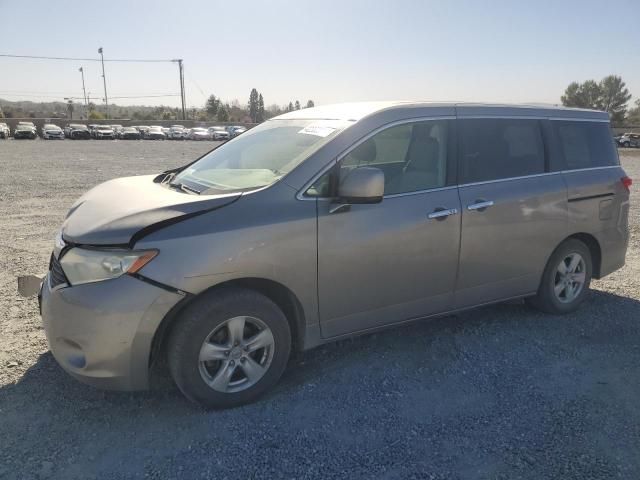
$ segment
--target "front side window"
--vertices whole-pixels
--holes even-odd
[[[380,168],[385,174],[385,195],[399,194],[444,187],[447,180],[448,120],[407,123],[387,128],[361,143],[342,159],[340,166],[340,177],[343,178],[350,170],[366,166]]]
[[[280,179],[353,122],[338,120],[321,120],[298,119],[294,120],[273,120],[265,122],[217,148],[181,172],[171,182],[175,184],[181,184],[201,194],[214,194],[246,191],[270,185]]]
[[[462,152],[461,157],[461,183],[471,183],[538,174],[545,172],[545,160],[544,145],[540,125],[537,120],[504,119],[464,119],[459,122]]]
[[[572,121],[556,121],[552,122],[564,161],[563,168],[570,170],[577,169],[617,165],[619,162],[608,124],[604,122]]]

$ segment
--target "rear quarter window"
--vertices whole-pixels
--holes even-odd
[[[605,122],[573,121],[555,121],[551,121],[557,140],[562,162],[556,169],[563,169],[570,170],[618,165],[619,163],[617,152],[614,144],[609,124]]]

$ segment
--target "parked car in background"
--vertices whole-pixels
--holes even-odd
[[[57,235],[48,274],[41,285],[41,314],[50,349],[58,363],[73,376],[95,386],[129,391],[149,387],[150,365],[166,361],[174,381],[186,397],[206,407],[232,407],[251,402],[278,383],[293,349],[305,350],[345,337],[518,297],[542,311],[555,315],[574,313],[588,297],[591,279],[604,277],[623,267],[629,238],[628,218],[631,181],[621,166],[611,137],[608,113],[578,109],[483,105],[376,102],[319,107],[290,112],[265,122],[189,164],[160,174],[113,179],[84,194],[72,207]]]
[[[162,127],[162,130],[165,135],[165,137],[167,137],[170,131],[170,128],[168,127]]]
[[[141,138],[140,133],[136,128],[132,127],[124,127],[120,134],[120,138],[124,140],[137,140]]]
[[[111,140],[115,139],[115,134],[113,130],[110,126],[106,125],[98,125],[94,130],[94,138],[101,140]]]
[[[41,135],[44,140],[55,139],[59,139],[61,140],[65,138],[64,132],[59,126],[52,124],[45,124],[42,128],[42,133]]]
[[[15,128],[13,135],[14,139],[35,139],[37,136],[36,128],[34,124],[30,122],[19,122]]]
[[[75,140],[79,139],[83,140],[87,140],[91,138],[91,133],[89,129],[86,125],[82,124],[68,124],[64,130],[65,138]]]
[[[241,126],[230,126],[226,128],[229,133],[231,138],[233,138],[243,133],[247,130],[245,127]]]
[[[169,133],[167,136],[168,139],[173,140],[184,140],[186,135],[185,129],[181,126],[171,126],[170,129]]]
[[[0,138],[5,139],[9,138],[10,134],[10,130],[7,124],[5,123],[0,123]]]
[[[198,127],[190,129],[186,139],[199,141],[200,140],[210,140],[211,136],[207,129]]]
[[[145,134],[145,139],[152,140],[165,140],[166,136],[162,130],[162,127],[157,126],[153,126],[149,128],[149,129]]]
[[[146,136],[147,132],[148,132],[150,127],[146,126],[138,126],[134,128],[137,128],[140,134],[140,137],[144,139]]]
[[[639,148],[640,146],[640,133],[624,133],[618,141],[619,145],[626,148],[632,147]]]
[[[212,140],[220,140],[222,141],[227,140],[231,137],[229,132],[227,132],[225,128],[221,126],[213,126],[208,128],[208,130]]]
[[[113,128],[115,138],[121,138],[121,133],[123,129],[123,126],[121,125],[111,125],[112,130]]]
[[[96,130],[99,125],[95,124],[89,124],[88,127],[90,133],[92,138],[95,138],[95,134]]]

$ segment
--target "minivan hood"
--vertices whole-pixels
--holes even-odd
[[[231,203],[240,197],[241,193],[199,196],[176,191],[154,182],[155,175],[147,175],[114,179],[98,185],[78,199],[71,208],[62,226],[62,235],[65,241],[74,244],[97,245],[122,245],[135,243],[141,236],[142,230],[153,231],[167,224],[201,213],[219,208]]]

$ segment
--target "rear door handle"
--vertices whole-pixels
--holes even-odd
[[[468,211],[469,210],[483,210],[494,205],[494,201],[476,201],[476,203],[471,204],[467,206]]]
[[[458,210],[454,208],[450,209],[446,209],[442,208],[443,209],[437,209],[428,215],[429,220],[430,219],[443,219],[449,216],[454,215],[458,213]]]

